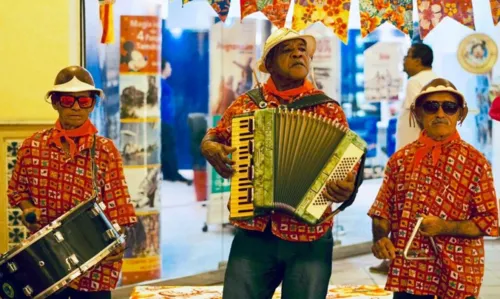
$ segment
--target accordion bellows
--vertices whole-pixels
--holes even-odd
[[[248,219],[268,213],[274,210],[286,212],[302,221],[312,225],[318,223],[331,204],[322,194],[327,182],[334,180],[342,180],[350,173],[366,151],[366,142],[347,128],[331,120],[320,117],[316,114],[299,111],[275,109],[261,109],[253,113],[235,116],[232,121],[232,146],[237,149],[232,155],[235,171],[231,180],[230,218],[235,220]]]

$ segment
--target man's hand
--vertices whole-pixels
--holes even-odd
[[[23,213],[21,219],[24,225],[28,228],[30,232],[34,232],[38,231],[41,227],[42,226],[38,223],[41,217],[41,210],[33,206],[29,207],[27,207],[21,211],[23,211]],[[32,213],[36,216],[35,218],[35,222],[31,223],[26,220],[26,216],[30,214],[30,219]]]
[[[201,151],[203,155],[207,160],[214,168],[218,174],[227,179],[232,175],[234,171],[230,165],[233,165],[235,162],[229,159],[228,155],[236,150],[236,148],[229,147],[214,141],[207,140],[202,143],[201,147]]]
[[[379,259],[388,259],[393,260],[396,256],[396,249],[393,244],[391,240],[387,237],[383,237],[376,242],[372,245],[372,251],[375,257]]]
[[[349,173],[344,181],[331,181],[326,184],[326,189],[323,193],[326,199],[332,202],[337,203],[341,203],[349,199],[353,192],[355,187],[355,177],[354,173]]]
[[[114,251],[103,260],[103,262],[107,263],[111,263],[120,261],[123,259],[124,255],[125,248],[125,244],[121,244],[121,246],[117,247]]]
[[[422,216],[423,218],[422,222],[420,226],[419,231],[422,235],[428,237],[432,237],[440,235],[444,232],[446,231],[446,221],[436,216]]]

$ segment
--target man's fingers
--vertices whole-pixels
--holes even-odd
[[[347,181],[338,181],[336,184],[337,187],[344,192],[349,192],[349,193],[353,191],[354,190],[354,186],[353,182]]]
[[[235,147],[231,147],[223,145],[223,149],[225,153],[230,154],[228,153],[232,153],[237,150],[236,149]]]
[[[346,180],[348,182],[355,182],[355,173],[353,172],[351,172],[347,175]]]
[[[236,162],[232,160],[227,156],[221,155],[220,158],[220,160],[224,163],[231,165],[234,165],[235,163]]]
[[[350,195],[350,192],[346,190],[344,190],[338,187],[336,183],[329,183],[328,182],[327,187],[329,194],[335,197],[345,197]]]
[[[328,200],[332,202],[335,202],[335,198],[331,196],[328,192],[324,191],[323,194],[324,197]]]
[[[388,258],[392,259],[396,258],[396,250],[392,243],[393,242],[386,242],[385,245],[386,250],[388,254]]]

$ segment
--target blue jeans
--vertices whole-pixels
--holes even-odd
[[[268,223],[268,228],[263,232],[239,230],[235,236],[232,245],[225,275],[223,295],[223,299],[270,299],[278,285],[282,282],[282,299],[324,299],[327,294],[332,268],[332,259],[333,241],[331,229],[319,240],[312,242],[290,242],[282,240],[272,234]]]

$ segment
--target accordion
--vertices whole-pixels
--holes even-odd
[[[268,213],[273,210],[286,212],[304,222],[313,225],[321,221],[326,209],[331,208],[331,203],[322,194],[326,187],[326,183],[332,180],[343,180],[362,158],[366,151],[366,142],[351,130],[337,123],[314,114],[298,110],[274,109],[262,109],[249,114],[236,115],[232,120],[232,146],[237,149],[232,155],[235,170],[231,179],[230,220],[244,220]]]

